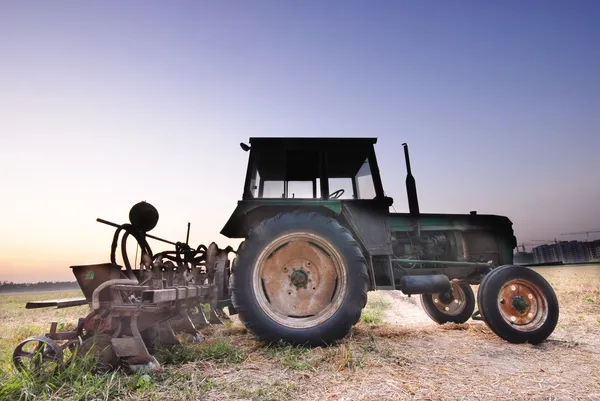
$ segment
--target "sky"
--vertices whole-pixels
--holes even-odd
[[[256,136],[378,137],[376,148],[384,187],[397,212],[408,211],[404,182],[406,175],[401,144],[408,142],[422,213],[480,213],[506,215],[512,220],[518,241],[585,239],[585,235],[565,236],[561,233],[600,229],[600,5],[595,1],[562,2],[552,1],[455,2],[441,1],[220,1],[126,1],[80,2],[58,1],[0,1],[0,281],[73,280],[69,265],[108,262],[113,229],[95,222],[98,217],[120,223],[127,222],[130,206],[144,199],[159,209],[160,221],[151,234],[174,240],[184,240],[187,222],[191,222],[190,243],[238,244],[218,234],[241,197],[247,157],[238,144]]]

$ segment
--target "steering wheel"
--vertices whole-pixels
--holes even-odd
[[[344,193],[346,191],[343,189],[339,189],[329,195],[329,198],[336,199],[340,198]]]

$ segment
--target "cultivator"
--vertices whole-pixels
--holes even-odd
[[[181,339],[187,342],[202,342],[203,337],[199,330],[213,324],[223,324],[223,320],[228,318],[222,308],[231,306],[228,301],[228,285],[230,273],[229,253],[233,251],[230,246],[222,250],[214,243],[194,249],[188,246],[190,224],[185,242],[172,242],[147,234],[158,222],[158,213],[153,206],[143,201],[132,208],[129,215],[131,223],[119,225],[100,219],[96,221],[116,227],[111,249],[111,263],[70,267],[85,297],[77,298],[29,302],[25,307],[29,309],[47,307],[63,308],[89,304],[90,310],[88,315],[80,319],[76,327],[68,331],[58,331],[58,324],[54,322],[45,336],[27,338],[15,348],[12,361],[19,370],[37,369],[43,364],[61,365],[76,357],[91,354],[96,357],[100,368],[110,369],[122,364],[134,370],[145,367],[157,367],[158,363],[152,352],[157,344],[172,345],[179,344]],[[140,264],[133,269],[127,254],[127,238],[133,236],[142,251]],[[175,250],[164,251],[154,254],[147,242],[148,237],[174,246]],[[123,267],[116,263],[116,252],[120,237]]]

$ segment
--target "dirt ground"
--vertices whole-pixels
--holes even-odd
[[[529,400],[533,399],[600,400],[600,275],[600,265],[538,269],[550,282],[557,293],[561,307],[561,314],[557,328],[546,342],[537,346],[526,344],[517,345],[508,343],[494,335],[483,322],[471,320],[463,325],[438,325],[430,320],[421,308],[418,297],[408,297],[397,291],[370,293],[370,302],[381,300],[387,304],[383,314],[383,323],[373,325],[359,324],[348,342],[358,346],[362,366],[355,369],[342,369],[336,372],[318,372],[300,374],[291,371],[272,374],[282,382],[293,382],[297,386],[294,392],[295,399],[320,400],[481,399]],[[246,362],[246,368],[238,374],[261,382],[263,361]],[[210,399],[226,399],[223,394],[212,394]]]
[[[293,391],[278,399],[319,400],[455,400],[459,399],[548,400],[600,400],[600,266],[537,269],[554,285],[561,307],[561,314],[557,328],[546,342],[537,346],[526,344],[517,345],[508,343],[494,335],[482,321],[471,321],[462,325],[438,325],[430,320],[421,308],[418,297],[408,297],[397,291],[371,293],[369,302],[382,302],[386,304],[383,313],[383,322],[379,324],[359,324],[344,344],[355,359],[333,370],[331,364],[317,365],[311,370],[280,369],[261,357],[247,359],[242,368],[233,372],[226,370],[212,374],[232,382],[238,380],[250,387],[293,385]],[[208,394],[207,400],[237,399],[235,393],[216,391]]]
[[[226,328],[204,330],[209,345],[216,338],[224,341],[236,358],[211,358],[201,357],[165,366],[158,372],[150,374],[151,390],[144,392],[127,392],[124,399],[198,400],[438,400],[600,400],[600,265],[538,269],[552,284],[559,298],[561,313],[557,329],[542,345],[510,344],[494,335],[482,321],[471,321],[462,325],[437,325],[430,320],[420,306],[418,297],[408,297],[399,292],[377,292],[369,294],[369,305],[378,305],[382,318],[374,323],[364,319],[354,328],[349,336],[335,346],[312,349],[267,346],[256,341],[235,318]],[[3,313],[3,325],[13,326],[19,317]],[[55,393],[56,398],[69,398]],[[197,346],[186,345],[188,350]],[[22,312],[20,319],[27,319]]]

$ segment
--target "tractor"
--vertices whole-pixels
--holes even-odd
[[[176,345],[184,335],[189,341],[204,341],[200,329],[235,315],[260,340],[311,346],[327,345],[345,337],[359,320],[370,290],[398,290],[409,296],[419,294],[424,311],[435,323],[465,323],[469,318],[483,320],[492,331],[508,342],[539,344],[555,330],[559,314],[558,300],[550,284],[533,269],[513,264],[513,249],[518,245],[508,217],[477,214],[425,214],[420,211],[407,145],[403,143],[407,172],[406,183],[409,213],[390,213],[394,200],[385,195],[375,153],[376,138],[250,138],[249,144],[239,144],[249,154],[242,197],[220,233],[229,238],[242,240],[236,252],[229,246],[222,250],[214,243],[193,248],[188,244],[190,224],[186,241],[173,242],[147,233],[157,225],[159,213],[150,203],[139,202],[129,212],[130,223],[118,224],[98,218],[98,222],[114,227],[109,263],[70,266],[85,297],[28,302],[26,308],[89,306],[91,311],[71,330],[59,332],[55,321],[46,335],[27,338],[13,350],[14,365],[22,371],[45,363],[65,364],[65,353],[78,357],[91,353],[101,359],[101,365],[109,369],[123,364],[135,370],[159,365],[152,353],[157,344]],[[134,238],[141,250],[140,265],[131,264],[126,239]],[[175,250],[152,251],[148,238],[174,246]],[[124,267],[117,264],[117,254],[120,249]],[[479,285],[476,298],[471,285]]]
[[[239,144],[249,154],[242,198],[220,233],[228,237],[243,239],[233,260],[230,279],[231,313],[238,314],[241,322],[257,336],[266,341],[284,340],[297,344],[323,345],[343,338],[358,321],[367,300],[367,292],[377,290],[399,290],[408,295],[418,294],[426,314],[437,323],[463,323],[471,318],[483,320],[497,336],[513,343],[541,343],[552,333],[557,323],[559,308],[556,296],[551,286],[540,274],[524,266],[513,265],[513,250],[517,244],[510,219],[503,216],[477,214],[476,210],[466,214],[426,214],[420,212],[407,144],[403,144],[407,173],[406,179],[409,213],[390,213],[393,200],[385,194],[375,152],[376,138],[250,138],[249,144]],[[477,301],[471,286],[479,284]]]

